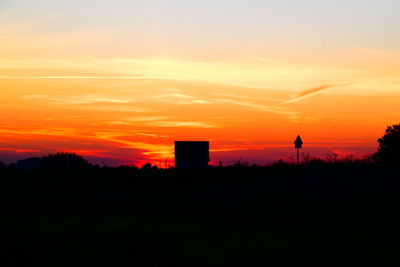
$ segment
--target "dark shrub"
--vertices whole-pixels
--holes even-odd
[[[78,170],[83,170],[91,168],[91,164],[83,158],[83,157],[73,153],[65,153],[61,152],[61,153],[50,154],[41,158],[41,168],[45,170],[61,170],[65,171]]]
[[[34,157],[32,158],[25,159],[23,160],[19,160],[17,163],[10,165],[12,168],[24,171],[36,171],[40,169],[41,167],[41,159],[39,158]]]
[[[0,161],[0,169],[3,169],[7,167],[7,165]]]

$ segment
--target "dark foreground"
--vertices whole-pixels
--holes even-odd
[[[1,215],[1,228],[0,233],[4,256],[0,257],[0,266],[227,266],[275,266],[313,264],[321,266],[341,266],[345,264],[360,266],[366,263],[387,266],[398,262],[400,253],[400,178],[397,169],[355,164],[347,166],[326,166],[251,168],[241,167],[192,172],[178,172],[170,170],[103,169],[77,173],[59,173],[2,171],[0,185]]]

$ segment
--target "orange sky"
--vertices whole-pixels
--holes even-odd
[[[296,51],[290,48],[292,44],[268,46],[257,45],[257,39],[251,39],[241,48],[229,45],[230,39],[219,40],[218,44],[210,43],[199,53],[191,43],[183,54],[172,48],[177,40],[173,38],[157,45],[149,39],[139,42],[123,39],[124,29],[100,28],[81,23],[77,28],[56,32],[44,32],[52,18],[11,19],[12,15],[0,22],[0,160],[8,163],[24,158],[59,151],[71,151],[84,155],[94,163],[113,165],[150,162],[162,164],[173,159],[173,140],[211,140],[212,161],[230,164],[239,159],[260,164],[294,156],[293,140],[300,133],[305,141],[303,152],[322,157],[330,153],[362,155],[374,152],[377,145],[376,141],[383,133],[387,125],[398,123],[400,116],[400,50],[373,47],[369,42],[354,45],[337,45],[326,51],[322,48],[314,52],[303,43],[303,48]],[[222,47],[225,42],[228,53],[216,53],[215,47]],[[167,47],[161,54],[160,47]]]

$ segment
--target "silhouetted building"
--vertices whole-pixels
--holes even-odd
[[[207,168],[210,160],[209,155],[209,141],[175,141],[175,167],[179,169],[205,168]]]

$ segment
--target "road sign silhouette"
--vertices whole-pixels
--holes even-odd
[[[295,144],[295,148],[297,149],[301,149],[303,144],[303,142],[300,136],[301,135],[298,135],[294,143]]]
[[[300,156],[299,152],[300,150],[303,146],[303,142],[300,136],[301,135],[298,135],[294,143],[295,145],[296,150],[297,148],[297,164],[299,164],[299,160]]]

